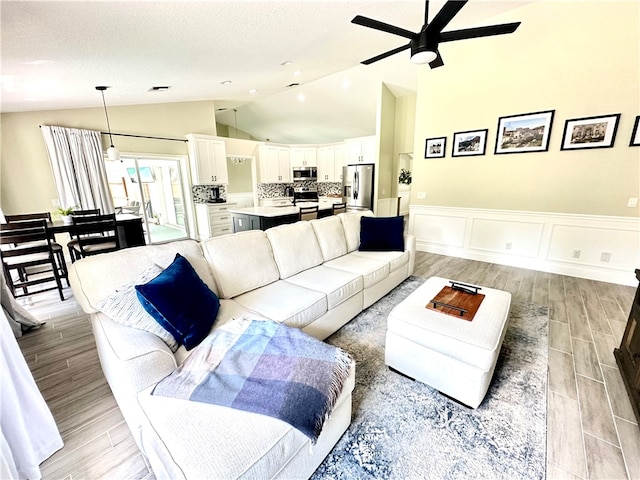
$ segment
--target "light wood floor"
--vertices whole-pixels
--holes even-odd
[[[515,301],[526,301],[550,307],[549,340],[547,442],[547,478],[640,479],[640,429],[634,417],[612,352],[620,343],[635,290],[629,287],[419,252],[414,275],[424,277],[439,276],[509,291]],[[39,387],[53,414],[65,442],[64,448],[42,464],[44,479],[154,478],[125,424],[101,370],[88,317],[82,312],[73,298],[70,289],[65,290],[65,302],[60,302],[56,292],[33,296],[25,306],[40,319],[47,319],[47,324],[40,329],[27,333],[18,341]]]

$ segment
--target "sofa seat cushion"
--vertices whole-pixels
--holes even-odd
[[[263,478],[277,478],[282,468],[304,448],[305,456],[312,447],[309,438],[286,423],[274,418],[227,407],[151,395],[149,388],[139,394],[138,399],[148,423],[156,438],[147,442],[149,448],[157,448],[171,452],[171,459],[186,478],[208,479]],[[336,409],[345,401],[351,401],[351,393],[355,384],[355,363],[351,369],[350,374],[336,403]],[[324,428],[330,428],[331,416]]]
[[[368,288],[387,278],[390,272],[389,263],[381,260],[360,255],[349,254],[324,263],[325,266],[362,275],[363,279],[363,288]]]
[[[232,298],[243,293],[256,289],[280,279],[280,273],[274,259],[270,243],[264,231],[253,230],[244,232],[212,238],[202,242],[202,249],[216,280],[219,296],[223,298]]]
[[[302,271],[321,264],[323,260],[322,252],[319,245],[313,229],[309,222],[303,221],[291,224],[287,224],[268,229],[265,233],[270,242],[274,258],[280,272],[280,278],[285,279]]]
[[[358,256],[379,260],[389,263],[390,272],[393,272],[406,265],[410,259],[410,255],[409,251],[405,251],[401,252],[397,251],[381,251],[377,252],[369,251],[354,251],[349,255]]]
[[[286,281],[305,288],[322,292],[327,296],[328,310],[332,309],[359,292],[363,289],[363,279],[361,275],[343,270],[339,270],[322,265],[307,270],[289,278]]]
[[[331,216],[320,219],[311,220],[310,223],[314,231],[320,247],[324,261],[328,261],[343,255],[347,254],[347,245],[344,228],[342,222],[338,216]]]
[[[309,324],[327,312],[327,298],[324,293],[299,286],[285,281],[281,280],[235,297],[234,300],[246,308],[255,311],[272,320],[294,327],[301,328]]]

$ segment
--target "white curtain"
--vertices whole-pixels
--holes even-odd
[[[101,140],[101,132],[81,129],[74,129],[57,126],[42,126],[41,129],[47,149],[58,193],[61,206],[66,208],[78,205],[83,209],[91,209],[100,208],[102,213],[110,213],[114,211],[113,203],[109,190]]]

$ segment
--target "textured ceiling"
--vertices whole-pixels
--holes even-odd
[[[424,1],[368,1],[320,0],[275,1],[100,1],[1,1],[0,6],[1,34],[2,112],[98,107],[102,101],[94,86],[108,84],[107,106],[206,100],[215,100],[216,107],[229,109],[218,114],[218,120],[252,134],[256,138],[291,143],[326,142],[375,132],[375,105],[380,82],[386,82],[397,95],[415,90],[417,71],[429,67],[412,65],[407,51],[366,67],[358,62],[405,43],[404,39],[349,23],[358,13],[417,32],[423,23]],[[448,29],[490,24],[490,18],[524,2],[473,0],[451,22]],[[430,3],[431,17],[445,3],[435,0]],[[482,40],[472,40],[467,48],[482,49]],[[152,86],[171,86],[168,91],[148,92]],[[293,82],[300,86],[286,87]]]

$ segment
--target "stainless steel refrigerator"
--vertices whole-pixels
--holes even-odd
[[[357,164],[343,167],[343,200],[346,204],[347,208],[352,209],[373,210],[374,184],[374,164]]]

